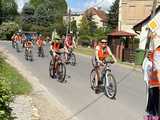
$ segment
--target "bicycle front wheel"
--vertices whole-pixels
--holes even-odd
[[[73,53],[71,53],[70,58],[69,60],[71,65],[74,66],[76,65],[76,55]]]
[[[64,63],[58,63],[57,68],[57,73],[58,81],[60,82],[64,82],[65,81],[66,73],[66,67]]]
[[[90,74],[90,81],[91,89],[94,90],[95,90],[96,84],[96,71],[97,70],[93,69]]]
[[[105,92],[104,90],[106,96],[110,98],[110,99],[114,99],[117,93],[117,86],[115,77],[110,73],[108,73],[108,74],[105,78],[104,76],[105,80],[104,88]]]

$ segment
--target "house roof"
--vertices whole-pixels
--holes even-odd
[[[136,32],[137,31],[141,31],[142,25],[147,22],[151,19],[151,16],[152,12],[148,17],[138,23],[134,26],[133,27],[134,31]],[[156,10],[156,15],[160,10],[160,5],[159,5]]]
[[[96,15],[102,19],[101,21],[103,22],[107,22],[108,18],[107,13],[104,11],[100,9],[97,9],[93,7],[89,8],[89,9],[85,11],[85,15],[92,16]]]
[[[136,34],[123,31],[114,31],[108,34],[110,36],[125,37],[131,37],[136,36]]]

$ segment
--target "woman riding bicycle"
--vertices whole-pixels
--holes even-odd
[[[117,61],[115,57],[112,53],[108,45],[107,44],[107,40],[103,39],[102,39],[98,45],[96,46],[95,59],[96,64],[98,73],[96,77],[96,87],[95,92],[98,93],[99,91],[99,85],[101,81],[100,82],[101,78],[100,80],[101,76],[101,73],[103,69],[104,63],[109,57],[110,59],[110,55],[114,61],[114,62],[118,62]]]

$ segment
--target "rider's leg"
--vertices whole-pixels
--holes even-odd
[[[67,47],[64,47],[65,60],[67,63],[68,57],[68,51]]]
[[[100,69],[97,65],[96,70],[96,74],[95,79],[96,83],[95,87],[96,85],[95,92],[96,94],[99,93],[99,87],[100,75]]]

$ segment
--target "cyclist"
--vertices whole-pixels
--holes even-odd
[[[114,62],[118,62],[117,61],[115,57],[112,53],[108,45],[107,44],[107,40],[103,39],[102,39],[98,45],[96,46],[96,50],[95,55],[96,53],[95,58],[95,60],[98,72],[97,76],[96,77],[97,81],[96,79],[96,88],[95,92],[98,93],[99,91],[99,84],[101,83],[100,78],[101,78],[101,74],[100,73],[102,72],[104,64],[105,61],[110,58],[110,55],[114,61]]]
[[[33,43],[31,41],[27,40],[24,45],[25,49],[30,48],[34,47],[33,46]]]
[[[37,37],[36,44],[38,48],[39,53],[41,49],[45,44],[45,43],[44,39],[41,34]]]
[[[17,33],[14,38],[16,42],[21,42],[22,40],[22,35],[21,37],[20,33]]]
[[[64,45],[65,59],[67,63],[68,53],[69,53],[69,49],[73,49],[75,46],[76,48],[75,43],[76,42],[74,42],[72,34],[68,34],[65,39],[64,41]]]
[[[15,38],[16,34],[13,34],[12,38],[11,36],[12,45],[15,49]]]
[[[61,45],[61,44],[59,40],[59,38],[55,38],[55,40],[51,42],[50,51],[50,55],[54,58],[58,52],[59,53],[60,53]]]
[[[51,42],[50,51],[49,51],[51,56],[52,56],[53,67],[54,65],[56,70],[56,63],[55,65],[56,55],[60,55],[61,53],[61,51],[59,50],[63,49],[62,44],[61,46],[60,39],[59,38],[55,38],[55,40]],[[55,75],[54,76],[55,78]]]

